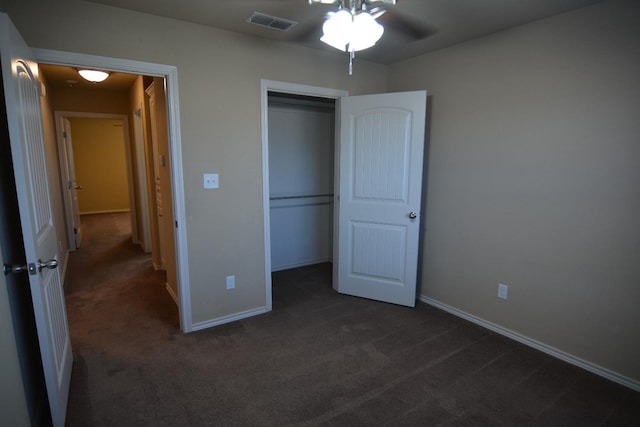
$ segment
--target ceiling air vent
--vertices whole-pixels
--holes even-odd
[[[282,31],[287,31],[292,27],[297,24],[297,22],[257,12],[254,12],[247,20],[246,22]]]

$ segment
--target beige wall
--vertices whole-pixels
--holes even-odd
[[[17,347],[15,338],[8,293],[4,275],[0,275],[0,385],[0,412],[3,422],[12,426],[29,426],[30,422],[24,386],[21,373]],[[4,263],[1,251],[0,252],[0,263]]]
[[[640,102],[640,7],[638,2],[614,0],[523,26],[406,61],[390,67],[390,90],[428,89],[430,96],[430,131],[424,251],[420,293],[431,298],[621,374],[640,382],[640,309]],[[507,302],[496,298],[498,282],[510,285]]]
[[[59,1],[52,4],[29,0],[10,1],[5,8],[28,43],[34,47],[116,57],[177,66],[178,70],[185,202],[193,321],[197,323],[265,306],[265,299],[260,109],[260,78],[349,90],[353,94],[381,92],[386,89],[387,67],[358,60],[354,77],[348,77],[345,55],[266,41],[210,28],[80,1]],[[215,191],[202,190],[202,175],[206,171],[220,174],[221,188]],[[225,291],[226,275],[236,275],[236,290]]]
[[[56,111],[85,112],[111,114],[129,114],[129,100],[127,92],[109,91],[99,91],[85,90],[77,88],[59,87],[50,87],[48,92],[51,108]]]
[[[77,183],[84,188],[77,193],[80,214],[125,211],[129,210],[128,176],[125,145],[123,120],[113,119],[79,118],[70,118],[73,151],[76,179]]]

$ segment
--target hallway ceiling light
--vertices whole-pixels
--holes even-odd
[[[93,83],[98,83],[103,81],[109,77],[109,73],[104,71],[85,69],[81,69],[77,71],[84,79]]]

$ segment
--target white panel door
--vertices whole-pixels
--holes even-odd
[[[63,136],[65,147],[65,152],[67,157],[66,164],[67,168],[66,172],[67,178],[67,183],[66,190],[68,193],[69,206],[70,212],[69,219],[71,222],[70,227],[73,234],[73,242],[76,250],[81,247],[82,235],[79,210],[78,195],[78,191],[82,190],[82,186],[78,184],[76,178],[72,139],[71,126],[68,118],[63,117]]]
[[[334,279],[338,292],[407,306],[415,307],[419,235],[426,108],[426,91],[345,97],[340,100],[339,176],[338,217],[338,266]]]
[[[6,15],[0,13],[0,52],[7,119],[25,251],[29,270],[29,278],[36,323],[51,413],[54,426],[64,426],[72,363],[72,354],[60,270],[55,267],[59,258],[57,237],[53,222],[42,128],[37,68],[30,50]]]

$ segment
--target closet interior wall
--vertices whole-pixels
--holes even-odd
[[[269,93],[268,111],[270,218],[272,272],[276,271],[324,262],[332,262],[334,168],[335,100]]]

